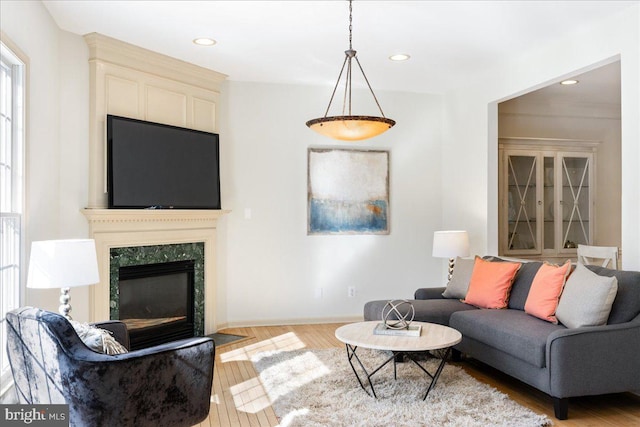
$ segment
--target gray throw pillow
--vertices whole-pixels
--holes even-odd
[[[556,311],[556,318],[568,328],[576,328],[584,326],[597,326],[606,324],[618,289],[617,278],[597,275],[579,263],[575,270],[569,277],[566,283]]]
[[[449,298],[464,299],[466,296],[474,266],[475,258],[468,259],[457,257],[454,266],[452,277],[442,295],[445,298]]]
[[[122,354],[127,353],[127,349],[112,336],[110,331],[105,330],[86,323],[82,323],[71,320],[70,322],[81,340],[82,340],[87,347],[96,352],[103,353],[110,355]]]

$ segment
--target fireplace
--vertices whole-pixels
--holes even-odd
[[[219,219],[229,211],[209,210],[187,210],[175,209],[157,210],[135,209],[84,209],[83,214],[87,217],[90,227],[89,236],[95,239],[100,275],[100,281],[97,285],[90,287],[90,321],[96,322],[108,319],[119,319],[119,299],[118,290],[119,268],[124,266],[191,260],[195,260],[195,337],[214,333],[218,329],[216,319],[216,279],[217,275],[216,260],[216,227]]]
[[[111,248],[110,253],[110,319],[123,321],[127,326],[130,336],[132,349],[144,348],[178,339],[204,335],[204,242]]]
[[[119,268],[119,319],[126,324],[130,336],[131,348],[134,350],[194,336],[194,260],[154,264],[136,265]]]

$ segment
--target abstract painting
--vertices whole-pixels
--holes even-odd
[[[308,148],[308,234],[389,234],[389,152],[381,150],[361,150]]]

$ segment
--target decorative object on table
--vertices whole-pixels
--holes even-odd
[[[378,399],[373,399],[354,384],[352,368],[345,360],[344,350],[338,348],[326,349],[305,349],[299,350],[256,353],[250,358],[259,376],[256,380],[265,401],[270,404],[279,420],[286,421],[288,426],[319,426],[348,427],[357,425],[406,427],[425,426],[463,425],[469,427],[502,426],[537,427],[552,425],[551,420],[515,402],[505,394],[467,374],[462,368],[448,364],[442,370],[439,386],[423,401],[425,373],[414,363],[399,364],[397,380],[392,380],[388,377],[393,375],[391,365],[382,369],[389,370],[374,378]],[[238,402],[245,402],[238,410],[255,411],[255,387],[247,388],[236,396]],[[362,358],[370,365],[378,365],[387,357],[385,353],[377,350],[359,349]],[[439,361],[434,357],[423,362],[430,371],[435,370]]]
[[[95,241],[91,239],[69,239],[65,240],[58,240],[36,241],[32,243],[27,282],[27,287],[44,289],[49,288],[61,288],[59,312],[68,319],[71,320],[70,312],[71,310],[69,288],[74,287],[92,285],[99,282],[99,277]]]
[[[448,273],[448,281],[450,281],[452,277],[456,257],[465,257],[469,256],[469,241],[467,231],[455,230],[449,230],[445,231],[438,231],[434,232],[432,257],[447,258],[449,259]]]
[[[320,118],[313,119],[306,122],[307,126],[320,134],[334,139],[352,141],[367,139],[383,133],[395,125],[395,121],[385,116],[357,57],[357,53],[352,47],[352,1],[349,0],[349,49],[345,51],[345,58],[339,75],[324,116]],[[352,85],[352,62],[354,58],[380,112],[381,117],[374,116],[352,115],[351,105],[352,97],[351,91]],[[331,105],[345,68],[346,65],[344,96],[342,115],[336,116],[328,116]]]
[[[384,150],[358,150],[309,148],[308,153],[308,234],[389,234],[389,152]]]
[[[409,300],[392,300],[387,302],[381,311],[382,323],[378,324],[374,330],[374,334],[397,335],[403,335],[420,336],[421,329],[419,325],[411,328],[411,323],[415,316],[415,309]],[[400,310],[406,306],[406,310],[404,314]]]
[[[409,325],[405,328],[400,329],[396,329],[387,327],[384,323],[378,323],[375,327],[373,331],[373,335],[381,335],[402,336],[417,337],[421,336],[421,325]]]

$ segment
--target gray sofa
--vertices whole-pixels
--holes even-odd
[[[553,399],[556,419],[567,419],[569,398],[578,396],[595,395],[640,390],[640,272],[613,270],[596,266],[586,266],[590,270],[601,276],[615,276],[618,281],[618,290],[606,325],[575,328],[571,329],[536,318],[524,312],[524,305],[534,277],[541,263],[529,262],[523,264],[514,280],[507,309],[479,309],[455,299],[445,299],[442,294],[445,288],[422,288],[417,290],[412,301],[416,312],[415,320],[447,325],[460,331],[464,339],[454,347],[454,356],[464,354],[499,370],[550,395]],[[379,320],[386,300],[367,302],[364,308],[364,320]]]

